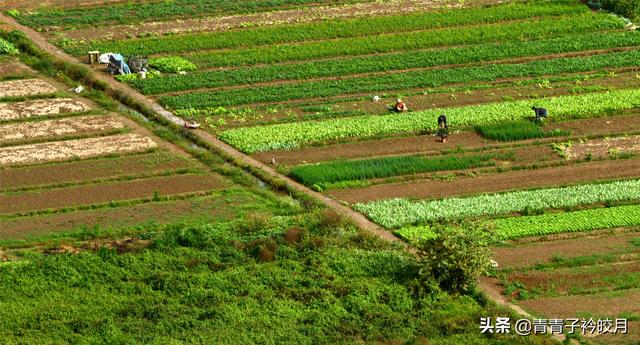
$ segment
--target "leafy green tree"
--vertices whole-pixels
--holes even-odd
[[[590,4],[592,7],[600,9],[600,8],[608,10],[619,14],[625,17],[630,18],[636,18],[640,13],[640,0],[601,0],[597,1],[591,0]]]
[[[488,246],[490,237],[488,231],[478,226],[467,224],[459,227],[443,226],[438,229],[438,236],[421,242],[418,246],[418,254],[423,266],[420,272],[423,282],[429,287],[441,289],[451,293],[463,294],[471,292],[475,287],[478,278],[487,271],[490,266],[490,259],[491,253]]]

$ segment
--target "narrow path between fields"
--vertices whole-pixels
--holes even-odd
[[[212,135],[202,130],[194,130],[195,134],[222,152],[239,161],[250,166],[261,170],[273,177],[283,181],[291,188],[307,195],[321,202],[328,207],[333,209],[349,219],[362,229],[371,233],[384,240],[405,245],[406,243],[393,234],[374,223],[361,214],[320,193],[315,192],[279,173],[269,166],[244,154],[216,138]],[[114,90],[119,90],[125,92],[137,101],[151,108],[166,119],[179,126],[184,126],[185,121],[165,109],[153,101],[127,85],[119,82],[109,76],[90,71],[92,78],[105,82]],[[18,23],[12,18],[0,13],[0,21],[8,24],[16,29],[21,31],[36,45],[41,49],[51,54],[58,59],[73,64],[81,64],[77,59],[63,52],[48,42],[45,38],[35,31]],[[532,318],[532,315],[521,308],[508,302],[501,296],[500,292],[480,282],[479,289],[485,292],[488,297],[499,305],[509,308],[521,316]],[[556,340],[563,341],[565,336],[559,335],[553,335]]]

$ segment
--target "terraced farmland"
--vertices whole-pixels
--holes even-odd
[[[144,79],[136,74],[118,79],[120,90],[136,90],[138,98],[165,109],[164,118],[182,126],[180,119],[202,124],[188,135],[230,154],[229,165],[242,161],[244,169],[270,170],[248,159],[256,159],[300,184],[293,187],[314,196],[310,189],[361,215],[416,248],[448,235],[445,229],[478,228],[489,234],[496,268],[480,285],[493,299],[507,299],[537,317],[627,317],[636,328],[630,337],[598,335],[589,342],[632,344],[638,332],[640,187],[640,32],[632,21],[608,12],[594,10],[582,1],[368,1],[246,0],[234,2],[181,0],[149,4],[141,0],[138,11],[129,11],[131,4],[95,5],[80,8],[25,10],[13,16],[83,63],[89,50],[149,56],[153,68]],[[228,187],[231,183],[188,157],[185,153],[131,123],[51,86],[37,77],[16,73],[0,80],[0,134],[0,176],[13,179],[8,183],[0,182],[0,209],[14,233],[25,227],[23,217],[51,216],[52,222],[65,222],[61,209],[72,209],[81,218],[86,217],[92,206],[142,210],[161,199],[176,205]],[[61,173],[68,165],[93,169],[104,164],[102,171],[68,175]],[[146,170],[132,161],[159,155],[166,158]],[[549,116],[542,120],[534,118],[535,107],[547,108]],[[397,98],[410,108],[405,113],[392,111]],[[447,128],[439,128],[439,115],[447,115]],[[33,173],[38,183],[20,178],[21,174]],[[104,75],[104,65],[92,65],[93,70]],[[272,244],[255,242],[261,252]]]
[[[209,193],[234,185],[222,177],[212,172],[181,149],[160,139],[127,117],[105,110],[90,100],[67,92],[60,83],[42,75],[21,73],[30,70],[15,58],[7,61],[0,61],[0,65],[23,66],[19,68],[3,68],[1,78],[8,81],[0,82],[2,97],[0,104],[0,205],[0,223],[3,229],[0,233],[0,239],[25,238],[34,233],[30,230],[23,233],[12,231],[4,232],[4,224],[15,223],[27,224],[35,216],[54,219],[62,213],[72,214],[90,209],[110,211],[97,218],[80,218],[61,224],[41,225],[40,232],[68,231],[97,224],[108,227],[109,219],[116,221],[119,213],[147,203],[163,204],[171,200],[183,200],[195,197],[201,198]]]

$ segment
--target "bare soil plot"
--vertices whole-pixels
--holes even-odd
[[[220,177],[213,175],[176,175],[172,176],[138,180],[63,188],[46,190],[42,191],[0,195],[0,213],[6,214],[19,213],[48,209],[107,203],[115,200],[150,199],[156,191],[159,195],[171,195],[186,194],[209,191],[227,186]]]
[[[271,163],[273,158],[280,165],[295,165],[341,159],[367,158],[381,156],[417,153],[424,154],[436,154],[446,150],[452,150],[460,147],[466,149],[477,149],[491,147],[507,147],[515,144],[520,145],[534,142],[555,141],[563,138],[553,138],[525,141],[503,143],[486,139],[474,132],[462,132],[450,134],[448,143],[442,144],[436,136],[426,135],[344,143],[293,150],[285,150],[257,153],[251,156],[265,163]],[[617,133],[632,133],[640,131],[640,116],[615,116],[611,117],[575,120],[548,124],[545,129],[552,130],[557,128],[570,131],[572,136],[602,136]]]
[[[164,151],[157,151],[151,153],[89,160],[13,168],[0,169],[0,191],[31,188],[44,185],[57,185],[71,183],[84,183],[98,180],[113,179],[126,176],[134,176],[154,174],[185,169],[203,169],[203,166],[194,160]]]
[[[54,86],[41,79],[20,79],[18,80],[12,80],[0,82],[0,98],[9,97],[19,97],[43,95],[55,93],[57,90]]]
[[[544,295],[554,294],[567,295],[579,293],[584,294],[591,289],[597,289],[597,291],[606,291],[612,289],[613,281],[617,279],[618,283],[626,283],[624,276],[633,273],[637,275],[640,270],[640,261],[626,262],[614,264],[597,265],[586,267],[558,269],[547,271],[534,270],[524,272],[520,271],[511,273],[507,275],[507,279],[510,283],[516,281],[521,283],[526,290],[540,289]]]
[[[50,116],[69,113],[77,113],[89,111],[92,108],[84,102],[76,99],[66,98],[58,98],[54,99],[42,99],[29,101],[10,103],[0,103],[0,121],[14,120],[42,116]]]
[[[82,116],[68,118],[30,122],[0,125],[0,144],[37,139],[64,136],[103,132],[117,130],[125,128],[124,123],[113,116]]]
[[[3,3],[3,8],[8,9],[36,9],[46,7],[53,7],[70,8],[80,6],[93,6],[105,4],[112,4],[126,2],[130,3],[141,2],[145,0],[5,0]]]
[[[81,227],[91,228],[97,226],[104,228],[123,228],[137,226],[150,222],[161,224],[192,221],[202,217],[213,220],[228,220],[236,217],[233,207],[244,205],[253,201],[251,196],[242,196],[231,198],[214,196],[210,197],[154,203],[145,203],[123,207],[89,210],[16,218],[4,220],[0,220],[0,239],[20,239],[32,236],[45,235],[52,232],[67,231],[75,230]]]
[[[637,153],[640,149],[640,136],[632,136],[628,137],[608,138],[579,143],[575,143],[567,147],[565,150],[567,157],[571,159],[581,159],[588,155],[590,155],[595,158],[604,158],[624,153],[629,154]]]
[[[25,145],[0,148],[0,165],[5,165],[24,164],[82,158],[118,153],[139,152],[154,148],[158,145],[151,138],[142,136],[137,134],[124,134],[102,137],[72,140]]]
[[[447,197],[507,191],[519,189],[549,187],[571,184],[585,183],[600,180],[631,178],[640,176],[640,160],[630,159],[627,160],[602,161],[528,170],[521,170],[468,177],[457,178],[452,181],[430,180],[412,181],[408,183],[387,184],[346,190],[335,190],[327,193],[338,200],[353,203],[400,197],[423,199],[434,199]]]
[[[116,25],[98,31],[93,28],[83,28],[65,32],[66,37],[76,40],[124,39],[134,36],[139,36],[151,33],[160,35],[171,34],[181,34],[197,32],[226,30],[248,26],[267,26],[309,22],[343,18],[353,18],[366,16],[399,14],[447,8],[459,8],[467,6],[479,6],[502,2],[497,0],[477,0],[472,3],[463,3],[459,1],[449,0],[391,0],[393,1],[349,4],[334,6],[318,6],[301,9],[296,9],[259,13],[217,17],[193,18],[154,22],[146,22],[135,25]]]
[[[0,78],[6,78],[4,77],[23,75],[34,71],[22,63],[16,60],[8,60],[10,59],[4,60],[0,60]]]
[[[517,302],[525,309],[532,312],[537,315],[545,315],[549,317],[568,318],[574,318],[582,314],[600,315],[605,316],[615,317],[624,312],[631,313],[640,313],[640,290],[635,289],[611,293],[609,292],[596,294],[541,298],[532,300],[525,300]]]
[[[514,244],[514,247],[496,247],[492,248],[493,258],[499,265],[499,269],[522,268],[550,262],[556,257],[572,258],[582,256],[609,254],[614,255],[636,249],[630,245],[629,240],[640,237],[640,232],[633,231],[628,233],[622,233],[613,235],[608,232],[595,232],[582,237],[577,238],[559,239],[547,241],[540,241],[523,244]]]

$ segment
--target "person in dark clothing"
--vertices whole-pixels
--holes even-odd
[[[445,114],[443,114],[438,117],[438,130],[437,135],[440,136],[441,140],[442,143],[446,143],[448,139],[448,127],[447,118]]]
[[[532,109],[535,113],[536,117],[536,120],[541,120],[548,117],[548,113],[547,109],[543,108],[536,107],[532,107]]]

